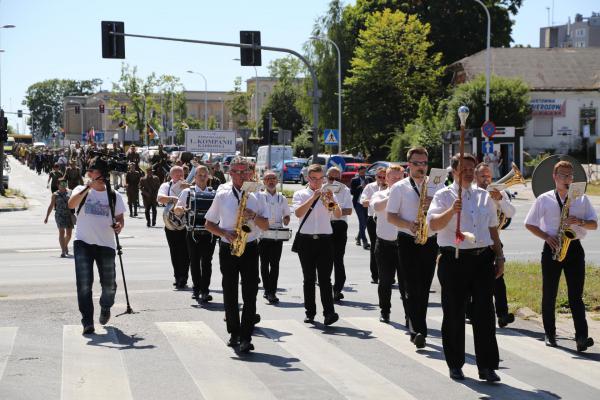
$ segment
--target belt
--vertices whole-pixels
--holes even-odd
[[[393,246],[397,247],[398,246],[398,242],[395,240],[390,240],[382,239],[381,237],[377,237],[377,241],[381,242],[384,244]]]
[[[332,236],[332,234],[308,234],[298,233],[298,236],[299,234],[301,238],[317,239],[324,238],[331,238]]]
[[[346,224],[348,223],[344,220],[332,220],[330,221],[332,225],[335,224],[343,223]]]
[[[480,255],[487,250],[491,248],[488,246],[485,247],[469,249],[459,249],[459,255],[466,255],[475,256]],[[440,251],[443,252],[450,252],[454,254],[456,249],[455,247],[447,246],[442,246],[444,247],[440,247]]]

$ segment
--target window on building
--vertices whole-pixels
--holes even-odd
[[[575,47],[581,48],[585,47],[585,43],[581,41],[576,41],[575,43]]]
[[[536,116],[533,120],[533,136],[553,136],[553,117],[545,116]]]
[[[584,106],[580,110],[580,128],[579,130],[581,135],[583,136],[585,127],[587,125],[589,125],[589,135],[597,135],[596,128],[597,113],[597,109],[592,106]]]
[[[581,29],[576,29],[575,32],[575,37],[585,37],[585,29],[579,28]]]

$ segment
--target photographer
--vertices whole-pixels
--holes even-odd
[[[123,199],[119,193],[111,191],[111,206],[107,189],[109,170],[108,163],[99,156],[91,160],[87,174],[91,180],[85,185],[79,186],[74,189],[68,203],[69,208],[77,210],[78,217],[75,234],[74,251],[77,289],[79,309],[82,315],[83,334],[94,334],[93,314],[94,310],[92,295],[93,273],[93,264],[95,260],[98,269],[102,290],[100,301],[101,310],[99,323],[105,325],[110,318],[110,309],[113,305],[116,291],[115,270],[115,234],[120,233],[124,225],[123,215],[126,209]],[[112,205],[114,212],[115,224],[113,225],[111,210]]]

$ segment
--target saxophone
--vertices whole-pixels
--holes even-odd
[[[231,244],[231,255],[239,257],[244,253],[246,245],[246,241],[248,236],[252,229],[248,224],[244,216],[244,214],[249,193],[247,191],[243,191],[241,197],[238,208],[235,227],[234,231],[236,235],[235,239]]]
[[[426,223],[426,218],[427,210],[425,207],[427,196],[427,177],[425,177],[420,191],[419,204],[417,212],[417,218],[416,222],[418,227],[415,236],[415,244],[423,245],[427,242],[428,238],[428,227]]]
[[[572,196],[568,196],[562,209],[559,226],[558,237],[558,244],[557,248],[553,251],[553,260],[560,262],[564,260],[567,254],[569,246],[571,241],[575,239],[576,235],[575,231],[570,228],[566,226],[565,222],[569,215],[569,210],[571,199],[571,197],[575,197],[574,194]]]

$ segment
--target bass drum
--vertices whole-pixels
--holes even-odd
[[[533,192],[536,198],[544,193],[555,189],[555,185],[553,177],[553,167],[560,161],[568,161],[573,165],[574,171],[573,170],[574,176],[573,182],[587,182],[587,175],[582,165],[573,157],[566,155],[553,155],[543,160],[535,169],[532,175],[532,179],[531,183]]]

